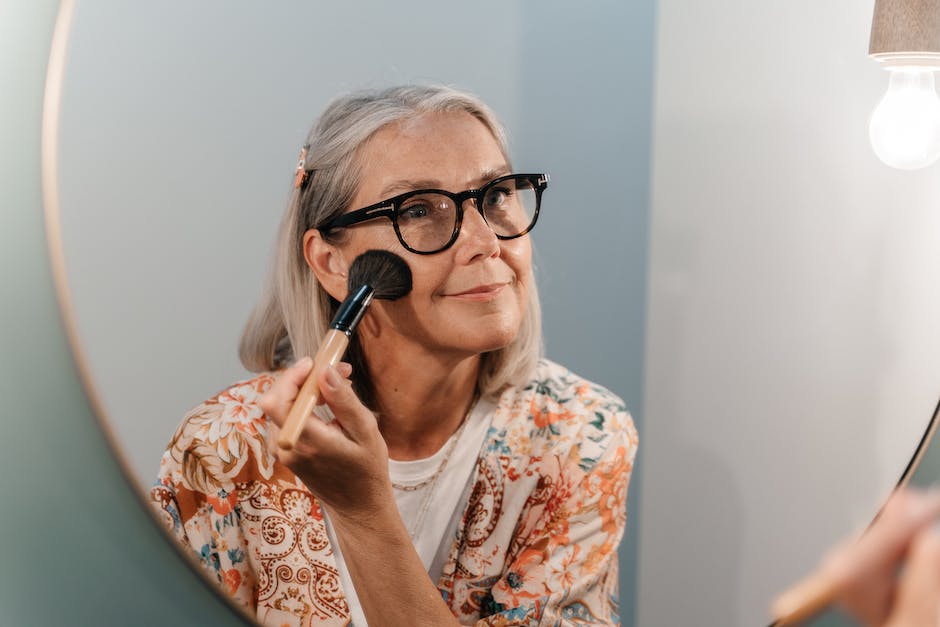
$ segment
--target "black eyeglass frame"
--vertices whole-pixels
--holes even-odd
[[[479,188],[456,193],[438,189],[424,189],[409,191],[357,210],[343,214],[323,225],[315,228],[324,233],[335,228],[345,228],[366,221],[386,216],[392,223],[397,237],[402,246],[412,253],[425,255],[436,254],[452,246],[459,235],[464,213],[463,204],[469,199],[473,199],[475,208],[486,221],[482,206],[482,200],[487,192],[497,185],[508,180],[527,180],[532,186],[536,196],[535,208],[529,225],[518,234],[506,236],[493,232],[501,240],[511,240],[527,234],[533,229],[538,219],[542,193],[547,187],[550,178],[548,174],[510,174],[498,177]],[[411,197],[429,193],[441,194],[449,198],[455,203],[456,215],[455,226],[450,238],[444,245],[433,251],[419,251],[409,246],[405,241],[399,229],[398,220],[402,204]]]

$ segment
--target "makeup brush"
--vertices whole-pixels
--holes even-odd
[[[412,287],[412,277],[410,269],[404,259],[392,252],[381,250],[369,250],[354,259],[348,271],[348,294],[337,311],[314,359],[314,364],[298,394],[278,437],[278,445],[288,451],[295,446],[306,420],[310,416],[319,400],[320,392],[316,381],[317,375],[329,366],[334,366],[343,356],[353,332],[373,299],[396,300],[408,294]]]
[[[826,575],[813,575],[799,582],[776,598],[772,604],[771,613],[774,621],[770,627],[784,627],[801,624],[827,609],[834,601],[839,591],[838,582]]]

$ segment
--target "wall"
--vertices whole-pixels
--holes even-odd
[[[646,395],[638,625],[755,625],[765,621],[771,596],[815,565],[826,546],[867,523],[902,471],[940,396],[940,295],[936,288],[936,269],[940,263],[940,179],[937,166],[918,172],[893,171],[877,161],[867,143],[867,117],[887,86],[887,74],[866,56],[873,3],[854,1],[767,3],[692,1],[659,4],[654,119]]]

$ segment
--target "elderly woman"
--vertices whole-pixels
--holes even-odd
[[[269,288],[248,324],[241,343],[241,360],[259,376],[225,390],[188,413],[166,451],[152,496],[178,540],[196,555],[224,591],[265,625],[617,625],[617,549],[625,527],[627,487],[637,446],[637,434],[620,398],[541,357],[540,311],[532,271],[529,231],[534,227],[548,176],[513,173],[503,131],[489,108],[471,95],[441,86],[407,86],[344,96],[329,106],[309,135],[281,230]],[[296,447],[286,453],[274,443],[338,304],[347,295],[347,270],[360,253],[373,249],[390,250],[405,259],[413,275],[413,290],[400,300],[373,302],[343,363],[315,374],[333,423],[310,417]],[[442,221],[439,229],[412,230],[418,206],[422,218]],[[506,202],[525,219],[500,220]]]

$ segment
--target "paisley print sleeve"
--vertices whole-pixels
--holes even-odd
[[[200,405],[187,414],[162,457],[157,481],[151,491],[151,499],[167,528],[185,550],[189,550],[227,595],[249,608],[254,606],[254,578],[247,559],[248,547],[240,528],[241,508],[239,502],[240,472],[246,464],[260,468],[260,473],[270,472],[273,462],[265,447],[264,416],[253,400],[269,385],[269,378],[261,377],[229,389]]]
[[[214,509],[209,505],[207,495],[187,489],[179,483],[173,481],[170,473],[164,473],[165,464],[161,464],[161,472],[150,494],[152,503],[157,509],[166,527],[181,547],[190,552],[209,574],[223,589],[238,579],[237,571],[223,569],[223,561],[219,549],[221,544],[210,534],[201,531],[214,528]]]
[[[178,542],[200,562],[224,593],[264,625],[271,627],[344,627],[350,624],[350,609],[342,588],[321,505],[291,469],[279,463],[269,448],[268,422],[258,402],[278,373],[264,373],[253,379],[237,383],[189,412],[175,434],[162,458],[158,480],[150,495],[166,525]]]

